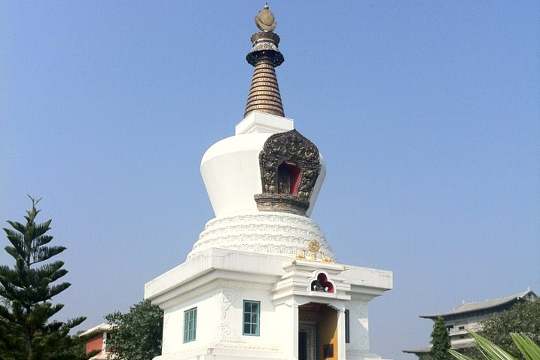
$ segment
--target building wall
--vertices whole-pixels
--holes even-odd
[[[270,348],[279,349],[279,339],[275,336],[280,333],[281,324],[280,317],[276,316],[274,307],[272,303],[270,289],[256,289],[261,285],[253,284],[228,284],[228,286],[212,290],[211,294],[191,299],[164,311],[164,322],[163,355],[193,351],[205,347],[213,347],[220,343],[233,343],[238,346]],[[260,336],[243,335],[243,300],[260,301]],[[197,321],[196,340],[188,343],[183,343],[184,321],[184,311],[197,306]]]
[[[475,315],[466,317],[459,319],[446,320],[445,323],[450,337],[451,343],[453,347],[459,347],[468,346],[473,344],[473,340],[468,333],[468,331],[473,331],[477,332],[482,330],[481,320],[482,321],[487,319],[494,314],[490,314],[486,315]]]
[[[274,315],[275,311],[272,301],[269,289],[258,289],[236,288],[231,287],[223,290],[231,304],[227,309],[223,309],[224,324],[231,332],[226,334],[225,340],[235,342],[248,344],[271,345],[276,343],[275,335],[276,333],[276,328],[279,324]],[[247,336],[243,335],[243,300],[260,301],[260,336]]]
[[[369,352],[368,319],[367,303],[391,286],[391,273],[359,268],[355,271],[344,270],[345,265],[297,260],[291,261],[283,257],[258,255],[231,250],[210,249],[207,256],[198,256],[162,275],[145,286],[145,297],[151,299],[164,310],[163,355],[156,358],[160,360],[211,359],[297,359],[299,320],[299,307],[312,302],[328,305],[337,311],[337,323],[332,327],[338,331],[334,343],[338,359],[358,360],[378,357]],[[261,305],[259,336],[243,335],[243,300],[259,301]],[[197,340],[184,344],[183,340],[184,326],[184,311],[197,306]],[[309,285],[320,271],[328,273],[328,279],[334,283],[335,293],[312,292]],[[349,310],[350,343],[345,345],[345,310]]]
[[[95,351],[101,351],[103,347],[103,334],[98,334],[91,338],[86,342],[86,353],[89,353]]]
[[[350,342],[346,346],[348,356],[346,358],[351,358],[355,355],[364,354],[369,351],[369,333],[368,310],[368,305],[367,300],[363,300],[360,298],[353,298],[346,306],[349,311],[350,325]]]
[[[219,311],[218,294],[214,292],[203,297],[191,299],[173,307],[164,310],[163,337],[162,350],[163,354],[166,354],[189,350],[195,348],[201,343],[207,343],[212,341],[216,336],[217,327],[216,323],[220,316]],[[184,343],[184,311],[197,306],[197,317],[196,340],[188,343]]]
[[[295,355],[295,351],[298,346],[298,309],[291,305],[293,304],[282,303],[275,307],[275,313],[271,315],[275,318],[275,325],[272,326],[279,330],[275,333],[275,341],[279,343],[280,347],[279,351],[284,355],[284,358],[291,359]]]

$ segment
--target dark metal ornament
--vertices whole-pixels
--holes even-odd
[[[255,194],[255,200],[260,211],[283,211],[301,215],[305,215],[306,211],[309,207],[309,201],[321,169],[319,153],[317,146],[294,129],[287,132],[275,134],[269,137],[266,141],[259,155],[259,159],[262,187],[262,194]],[[296,194],[286,193],[280,193],[278,181],[278,167],[284,163],[288,163],[293,164],[300,169],[300,182]]]

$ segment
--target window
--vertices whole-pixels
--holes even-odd
[[[196,334],[197,312],[197,308],[191,308],[193,309],[186,310],[184,313],[184,343],[190,342],[195,340],[196,338]]]
[[[458,330],[464,330],[465,328],[465,326],[460,326],[459,325]]]
[[[350,343],[350,314],[348,309],[346,309],[345,312],[345,339],[346,343]]]
[[[260,330],[259,332],[260,324],[260,302],[256,301],[252,301],[244,300],[243,305],[243,335],[259,336]]]

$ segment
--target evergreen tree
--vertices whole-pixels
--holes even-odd
[[[433,360],[449,360],[452,358],[448,352],[450,348],[450,340],[444,321],[442,317],[438,317],[435,322],[433,328],[432,335],[432,341],[431,356]]]
[[[51,220],[36,224],[36,218],[40,211],[35,207],[39,201],[30,197],[32,204],[25,217],[25,224],[14,221],[7,221],[12,229],[4,228],[8,240],[10,245],[5,247],[6,252],[16,261],[13,268],[4,265],[0,266],[0,300],[0,332],[0,359],[35,360],[47,360],[80,359],[82,355],[78,339],[69,335],[70,330],[84,321],[85,317],[79,317],[65,322],[49,319],[63,308],[63,304],[52,304],[51,299],[71,286],[68,282],[57,283],[58,280],[67,274],[62,261],[47,261],[66,250],[61,246],[46,246],[53,240],[53,236],[46,234],[50,229]]]

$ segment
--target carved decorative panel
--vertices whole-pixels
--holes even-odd
[[[259,160],[263,193],[254,196],[260,211],[281,211],[304,215],[309,205],[309,200],[321,169],[319,151],[315,145],[296,130],[292,130],[287,132],[275,134],[268,138],[259,156]],[[299,184],[295,192],[283,192],[282,187],[279,183],[278,169],[283,163],[290,164],[300,169]]]
[[[316,279],[311,282],[310,286],[310,290],[312,291],[328,293],[334,293],[334,286],[332,282],[328,280],[326,275],[323,273],[319,273],[316,278]]]
[[[318,225],[311,219],[307,217],[292,216],[287,213],[282,212],[274,214],[269,213],[247,214],[230,217],[215,218],[209,221],[189,255],[189,260],[212,248],[218,248],[245,251],[271,255],[287,256],[293,259],[298,258],[299,254],[305,253],[309,243],[316,242],[320,245],[317,253],[308,253],[303,256],[306,260],[317,261],[324,261],[324,259],[333,259],[334,255]]]

